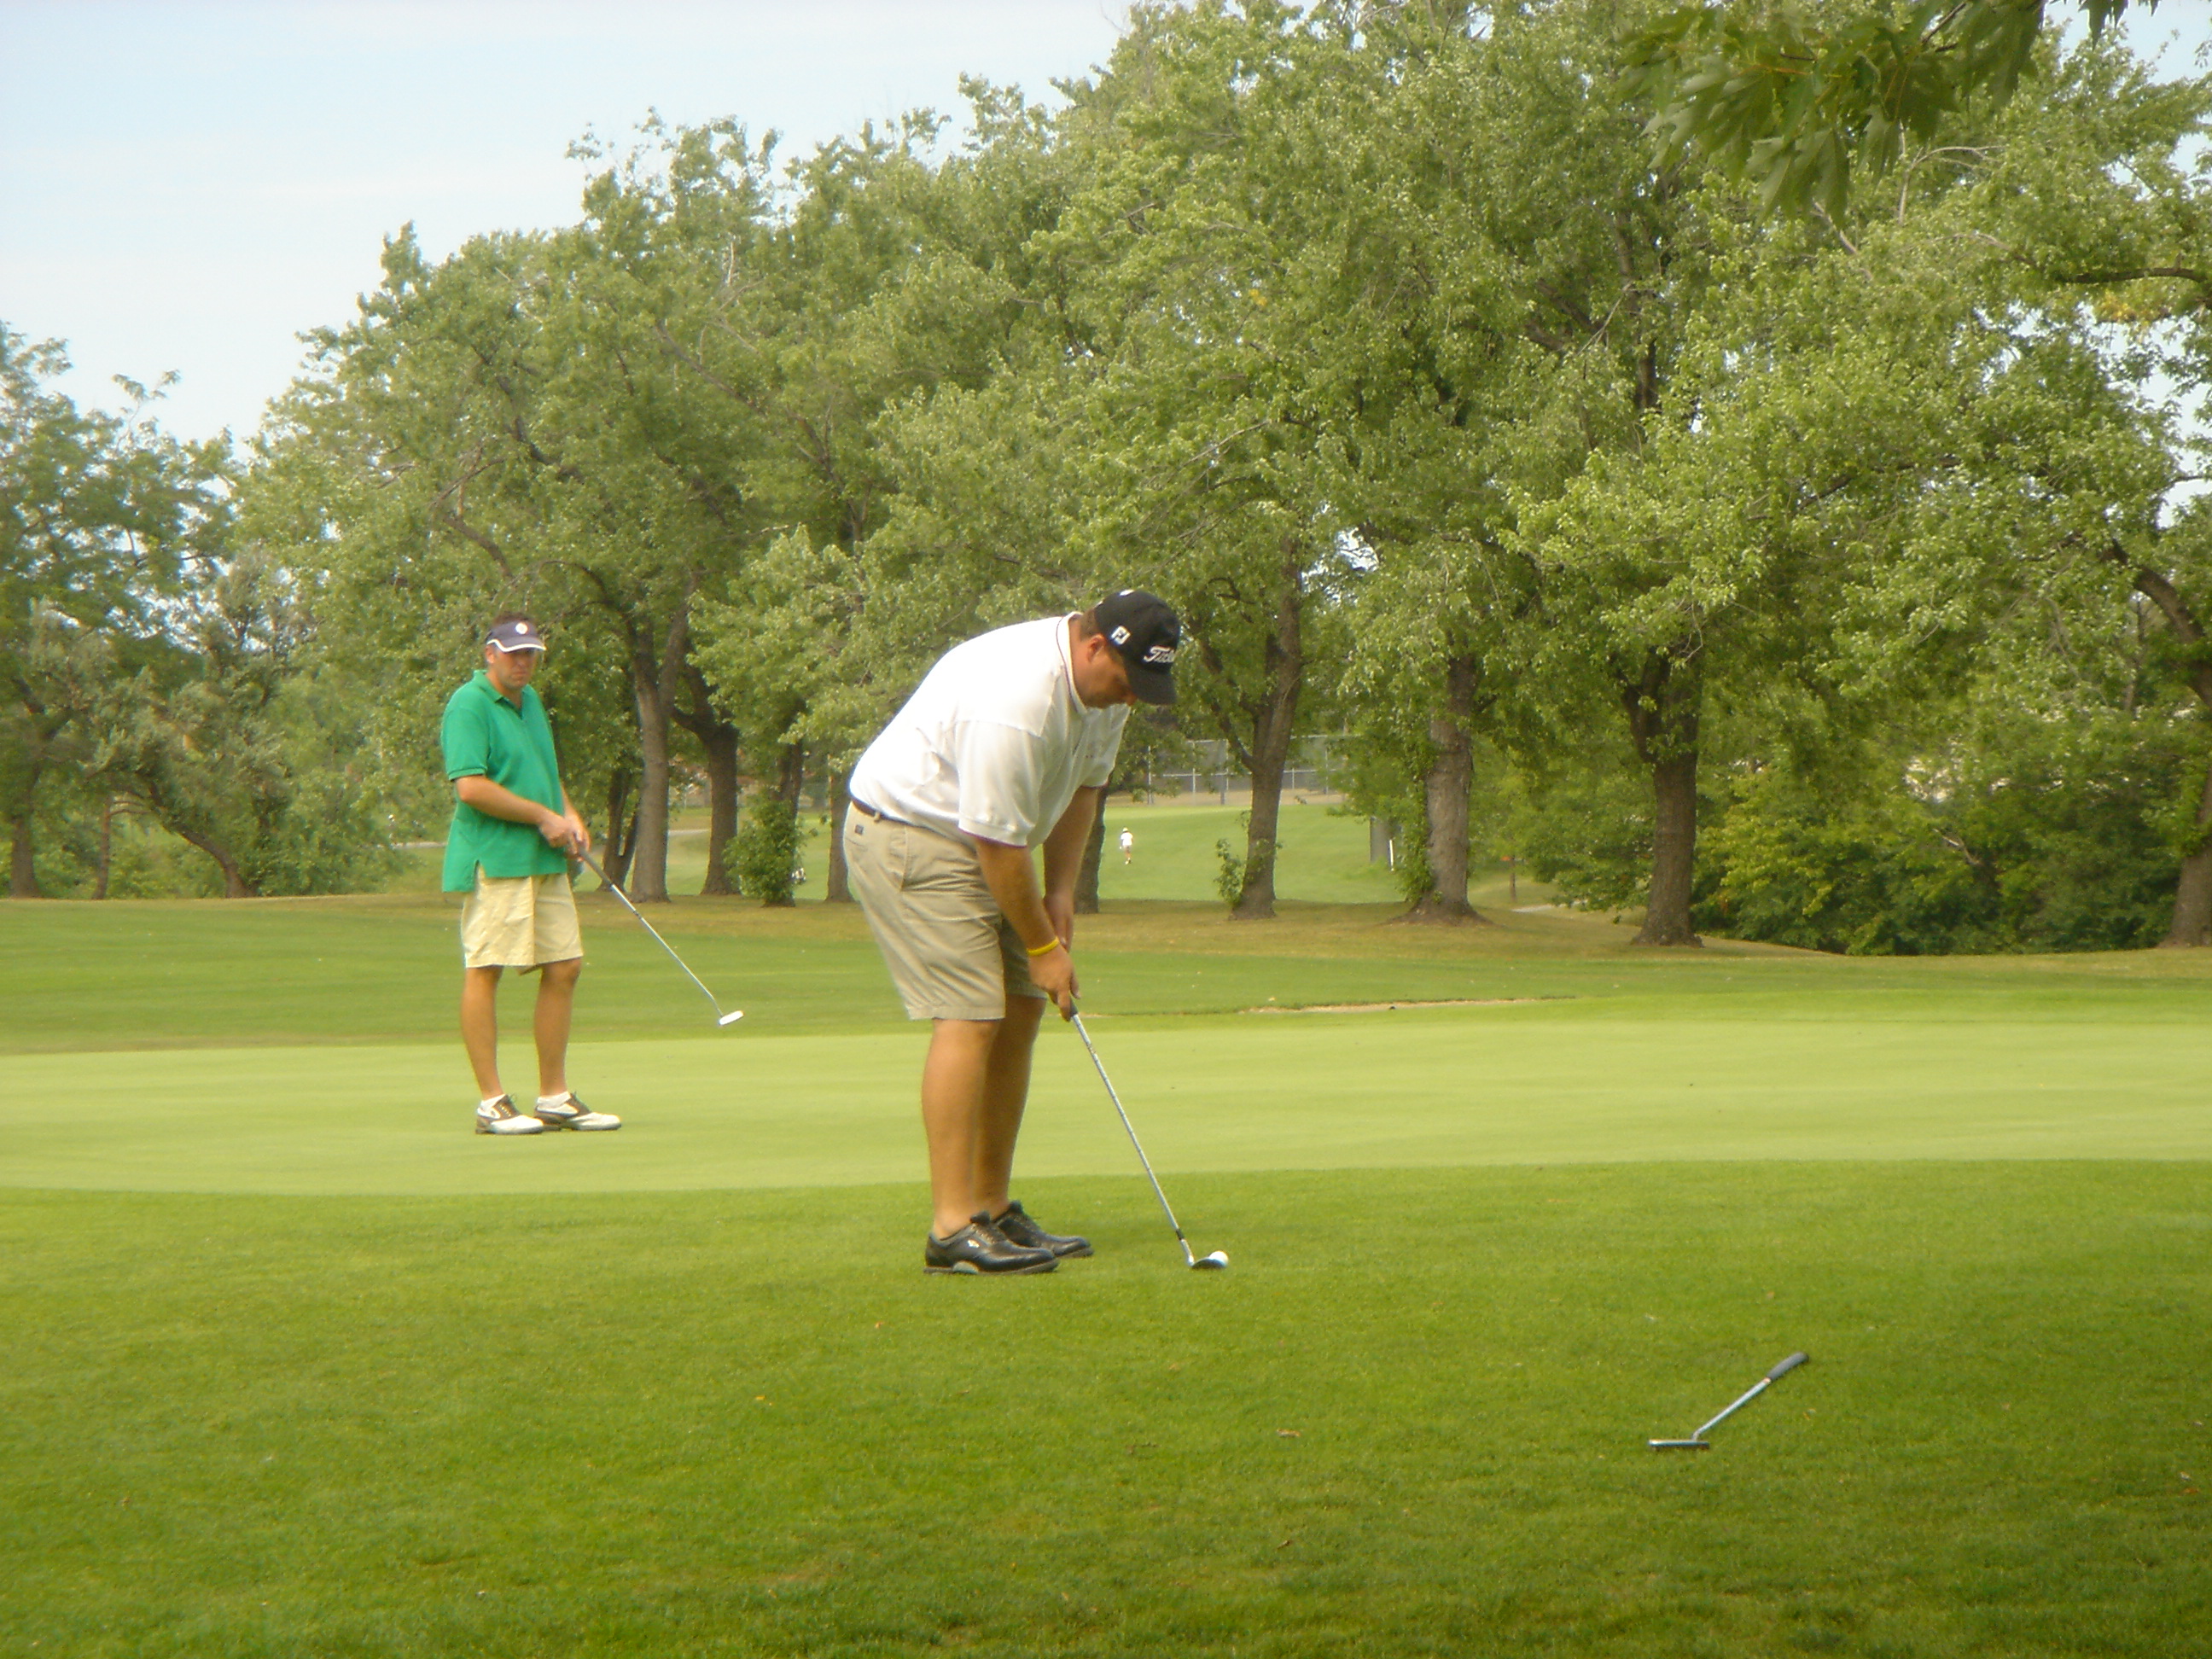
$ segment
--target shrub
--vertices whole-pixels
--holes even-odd
[[[789,906],[794,903],[793,893],[800,836],[795,805],[776,797],[759,796],[746,805],[739,829],[731,842],[731,861],[740,894],[758,899],[764,906]]]

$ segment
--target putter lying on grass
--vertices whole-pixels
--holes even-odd
[[[1224,1252],[1217,1251],[1196,1259],[1156,1176],[1079,1013],[1071,1013],[1069,1017],[1085,1045],[1142,1164],[1186,1258],[1187,1265],[1194,1270],[1220,1270],[1227,1268],[1230,1261]]]
[[[574,848],[574,854],[630,911],[706,997],[715,1010],[718,1025],[727,1026],[744,1018],[742,1010],[724,1013],[713,994],[630,900],[620,886],[613,882],[588,853]]]
[[[1708,1431],[1765,1391],[1772,1382],[1808,1361],[1808,1356],[1802,1351],[1789,1356],[1779,1362],[1757,1383],[1720,1413],[1699,1427],[1691,1437],[1685,1439],[1652,1439],[1648,1443],[1654,1449],[1709,1449],[1709,1443],[1705,1437]]]

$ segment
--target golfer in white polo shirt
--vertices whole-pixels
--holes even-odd
[[[1008,1196],[1012,1164],[1028,1091],[1031,1055],[1047,998],[1071,1014],[1079,986],[1072,957],[1073,889],[1132,702],[1170,703],[1180,623],[1164,601],[1127,589],[1081,612],[1001,628],[948,651],[855,765],[844,832],[849,879],[910,1018],[935,1022],[921,1087],[934,1212],[924,1261],[931,1273],[1049,1272],[1062,1257],[1091,1254],[1087,1240],[1048,1233]],[[1042,886],[1032,854],[1043,848]]]

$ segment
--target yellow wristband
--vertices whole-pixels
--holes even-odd
[[[1039,957],[1059,947],[1060,941],[1055,937],[1042,946],[1026,947],[1027,954],[1031,957]]]

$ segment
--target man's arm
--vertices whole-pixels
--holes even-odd
[[[1072,946],[1074,921],[1074,894],[1088,841],[1105,792],[1101,787],[1080,787],[1044,842],[1044,907],[1056,936],[1066,945]]]
[[[987,886],[1025,948],[1050,942],[1050,950],[1030,957],[1030,975],[1066,1017],[1073,1012],[1078,983],[1066,945],[1053,924],[1037,886],[1035,866],[1030,848],[972,836]]]
[[[564,849],[574,848],[590,850],[590,835],[562,789],[564,812],[558,812],[519,795],[482,775],[467,775],[453,781],[459,800],[489,816],[534,826],[550,846]]]

